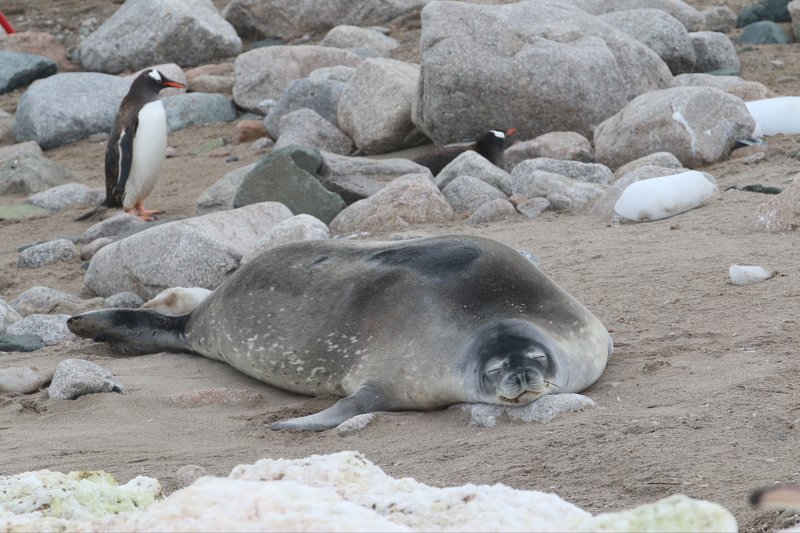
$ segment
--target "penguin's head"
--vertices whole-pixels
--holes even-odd
[[[184,84],[171,80],[158,70],[153,68],[143,71],[134,81],[134,85],[138,86],[140,90],[157,95],[160,90],[168,87],[179,88],[185,88]]]
[[[517,132],[515,128],[511,128],[506,130],[489,130],[476,140],[476,151],[490,161],[496,165],[501,166],[502,158],[503,153],[507,145],[509,137]]]

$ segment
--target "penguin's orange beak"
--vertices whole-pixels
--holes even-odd
[[[163,82],[163,85],[166,86],[181,89],[186,87],[184,84],[177,82],[169,80]]]
[[[517,131],[517,129],[512,127],[505,132],[506,136],[510,136],[515,134]]]

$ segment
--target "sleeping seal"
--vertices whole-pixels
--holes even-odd
[[[344,398],[319,413],[273,424],[274,429],[325,430],[357,415],[377,411],[440,409],[456,403],[527,404],[550,392],[580,392],[598,379],[613,348],[609,333],[594,315],[515,250],[489,239],[469,236],[442,236],[409,241],[381,242],[324,240],[290,243],[264,252],[232,274],[191,313],[173,318],[147,310],[99,310],[70,317],[68,328],[77,335],[108,343],[121,353],[142,354],[163,351],[190,352],[225,362],[253,378],[288,391],[309,395],[333,394]]]

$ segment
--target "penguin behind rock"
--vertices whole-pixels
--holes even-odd
[[[517,131],[514,127],[507,130],[489,130],[480,136],[474,144],[446,146],[427,154],[417,157],[413,161],[430,169],[434,177],[454,159],[462,153],[468,150],[473,150],[498,167],[504,168],[504,152],[507,146],[508,138]]]
[[[77,220],[89,219],[108,208],[122,208],[126,212],[134,211],[136,216],[147,221],[160,211],[145,210],[142,204],[157,182],[165,156],[167,141],[167,126],[165,109],[159,98],[159,91],[165,87],[184,88],[183,84],[170,80],[156,69],[148,69],[140,74],[133,82],[129,91],[122,101],[107,143],[105,158],[106,199],[93,210],[81,216]]]

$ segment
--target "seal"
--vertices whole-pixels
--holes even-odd
[[[191,313],[173,318],[148,310],[115,309],[86,312],[68,319],[68,328],[77,335],[108,343],[121,353],[140,354],[164,351],[191,352],[226,363],[259,381],[306,396],[329,394],[344,397],[319,413],[272,424],[273,429],[325,430],[359,414],[380,411],[440,409],[456,403],[527,404],[548,393],[580,392],[599,378],[614,347],[609,334],[600,320],[517,251],[491,239],[469,236],[442,236],[406,241],[380,242],[332,240],[294,242],[265,251],[232,274]]]

